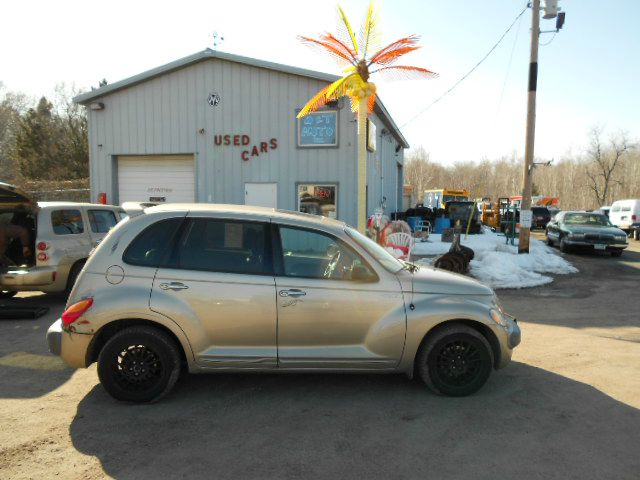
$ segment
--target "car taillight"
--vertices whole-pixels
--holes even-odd
[[[62,317],[62,322],[64,326],[68,326],[74,323],[79,318],[92,306],[93,302],[93,298],[90,297],[82,300],[72,305],[63,312]]]
[[[635,214],[631,216],[632,220],[632,221],[636,221],[636,217],[637,218]]]
[[[45,242],[39,242],[37,245],[37,250],[41,251],[45,251],[49,248],[49,244],[48,244]]]
[[[37,260],[42,261],[46,261],[50,258],[49,257],[46,253],[42,252],[37,255]]]

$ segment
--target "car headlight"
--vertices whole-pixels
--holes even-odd
[[[626,243],[627,239],[626,235],[616,235],[615,238],[617,241],[624,242]]]
[[[490,311],[491,317],[496,323],[504,327],[507,327],[507,322],[501,312],[495,309],[491,309]]]
[[[567,236],[572,239],[582,239],[584,238],[584,234],[582,233],[571,233]]]

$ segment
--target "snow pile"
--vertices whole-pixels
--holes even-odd
[[[470,263],[470,273],[484,283],[494,288],[520,288],[531,287],[551,283],[553,278],[542,274],[565,274],[574,273],[579,271],[542,242],[532,237],[530,241],[530,251],[529,255],[517,253],[517,238],[515,247],[505,243],[505,238],[485,228],[482,235],[469,235],[466,240],[463,233],[461,237],[461,244],[473,249],[475,253],[474,259]],[[429,236],[428,242],[417,243],[412,250],[412,255],[433,255],[438,256],[448,252],[451,244],[442,242],[440,235],[434,234]],[[431,264],[436,258],[422,259],[418,263],[425,265]]]

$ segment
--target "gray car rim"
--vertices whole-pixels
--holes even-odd
[[[131,345],[119,352],[113,365],[114,377],[119,386],[128,391],[145,391],[157,386],[161,379],[163,374],[163,365],[157,353],[146,346],[142,345]]]
[[[481,372],[482,360],[482,356],[480,351],[473,343],[463,340],[455,340],[444,345],[437,354],[436,359],[436,373],[440,381],[444,384],[454,387],[460,387],[465,386],[475,381]]]

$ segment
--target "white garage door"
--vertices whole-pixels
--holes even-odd
[[[124,156],[118,157],[118,181],[119,203],[130,201],[144,201],[172,203],[177,202],[195,202],[195,184],[194,161],[192,156],[165,155],[152,155],[150,156]]]

